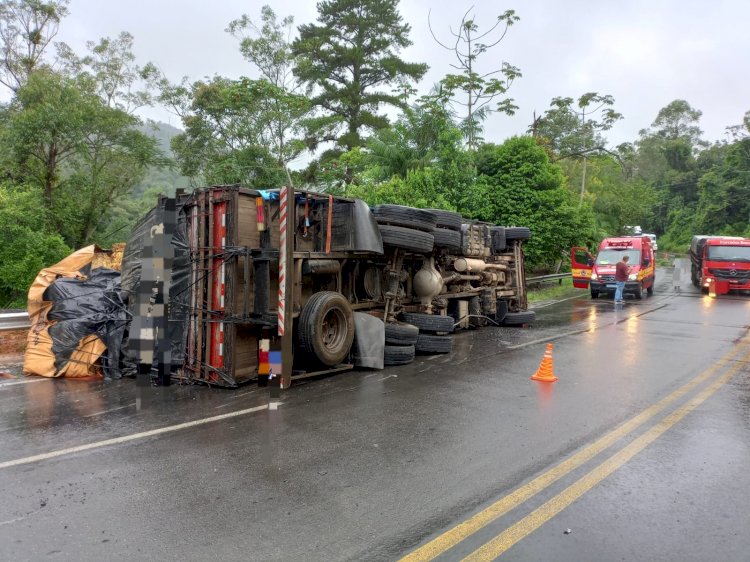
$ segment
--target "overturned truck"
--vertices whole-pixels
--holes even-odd
[[[129,309],[135,320],[161,302],[166,306],[155,310],[166,317],[165,333],[171,378],[234,387],[253,379],[281,374],[283,361],[290,380],[362,366],[375,368],[410,363],[417,353],[446,353],[452,351],[451,331],[490,324],[523,325],[533,322],[533,312],[527,310],[524,270],[523,242],[531,236],[525,227],[503,227],[463,219],[458,213],[382,204],[371,210],[363,201],[307,192],[280,190],[258,191],[235,186],[203,188],[175,200],[161,199],[157,208],[138,225],[126,248],[123,263],[123,290],[130,294]],[[147,240],[167,221],[172,247],[156,262]],[[153,262],[166,267],[164,294],[160,296],[153,283],[143,290],[143,275],[153,272]],[[131,327],[127,352],[134,363],[143,346]]]

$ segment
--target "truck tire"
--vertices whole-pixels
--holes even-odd
[[[502,325],[507,326],[521,326],[527,324],[533,323],[535,319],[535,311],[523,311],[521,312],[508,312],[502,322]]]
[[[449,333],[454,331],[454,321],[453,317],[418,313],[412,313],[404,312],[403,317],[405,322],[417,326],[420,332],[432,332]]]
[[[656,281],[652,281],[651,285],[647,288],[647,294],[650,296],[652,296],[654,291],[654,282]]]
[[[409,251],[422,254],[428,254],[432,253],[434,246],[434,237],[432,233],[398,226],[384,225],[379,225],[379,227],[384,245],[400,248]]]
[[[412,324],[400,322],[395,323],[389,323],[385,324],[385,340],[386,346],[406,346],[413,345],[416,343],[419,332],[419,328]]]
[[[316,359],[325,366],[332,367],[342,363],[349,353],[354,337],[354,320],[352,311],[348,301],[342,294],[330,291],[323,291],[314,294],[305,304],[298,319],[298,336],[301,349],[309,356]]]
[[[505,227],[505,234],[506,240],[528,240],[531,236],[531,232],[529,228],[525,227]]]
[[[638,286],[634,293],[636,299],[640,300],[641,298],[642,300],[642,291],[643,287],[642,286],[642,282],[639,282]]]
[[[443,336],[428,334],[420,334],[417,341],[415,348],[417,352],[428,354],[449,353],[452,351],[453,341],[450,336]]]
[[[461,234],[457,231],[445,228],[435,228],[432,233],[434,237],[434,246],[437,247],[458,250],[461,246]]]
[[[461,215],[455,212],[437,209],[424,209],[434,214],[436,218],[436,226],[440,228],[448,229],[456,231],[460,231],[461,225],[463,219]]]
[[[386,345],[384,349],[384,366],[396,366],[409,364],[415,359],[415,346],[413,345],[402,346],[400,345],[396,346]]]
[[[408,228],[427,232],[431,232],[436,226],[437,217],[431,212],[421,209],[398,205],[388,204],[382,204],[376,206],[373,210],[373,214],[376,220],[379,224],[383,224]]]
[[[597,290],[591,290],[590,292],[592,300],[593,299],[598,299],[600,292]]]

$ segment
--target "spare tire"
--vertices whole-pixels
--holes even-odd
[[[437,247],[457,250],[461,248],[461,233],[458,231],[445,228],[436,228],[432,231],[434,238],[434,246]]]
[[[325,366],[332,367],[342,363],[349,353],[354,337],[354,318],[349,302],[341,293],[329,291],[323,291],[314,294],[305,304],[298,319],[298,336],[300,347],[308,356],[317,360]]]
[[[421,332],[440,332],[449,333],[454,331],[454,321],[453,317],[449,316],[436,315],[419,313],[410,313],[406,312],[402,314],[405,321],[418,327]]]
[[[384,349],[384,366],[392,366],[405,365],[411,363],[415,357],[415,345],[402,346],[398,345],[399,346],[386,345]]]
[[[384,245],[395,247],[421,254],[428,254],[432,253],[434,246],[434,237],[432,233],[398,226],[383,225],[379,225],[381,235]]]
[[[452,351],[453,343],[453,339],[449,336],[443,336],[427,334],[420,334],[415,347],[417,352],[426,353],[449,353]]]
[[[376,206],[373,210],[373,215],[378,223],[414,229],[427,232],[431,232],[436,227],[436,216],[431,212],[421,209],[398,205],[386,204],[382,204]]]
[[[464,218],[459,213],[455,212],[438,209],[425,209],[436,216],[436,227],[459,231]]]
[[[506,240],[528,240],[531,236],[531,232],[529,228],[525,227],[505,227],[505,236]]]
[[[419,328],[416,326],[411,324],[400,322],[394,323],[385,323],[385,341],[386,345],[406,346],[415,344],[419,333]]]
[[[502,325],[507,326],[519,326],[527,324],[533,323],[535,319],[535,311],[523,311],[521,312],[508,312],[502,322]]]

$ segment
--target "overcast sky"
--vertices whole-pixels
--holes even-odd
[[[526,131],[534,113],[543,113],[554,96],[576,97],[590,90],[613,95],[616,109],[626,117],[608,134],[611,144],[635,140],[640,129],[650,126],[660,108],[681,97],[703,112],[701,124],[706,140],[723,140],[725,126],[741,123],[744,112],[750,109],[750,2],[743,0],[715,0],[711,2],[691,0],[621,0],[617,2],[530,0],[512,2],[447,0],[402,0],[400,10],[412,27],[413,46],[402,53],[405,60],[428,63],[431,69],[419,87],[423,93],[449,71],[450,54],[434,43],[427,25],[427,13],[431,7],[433,29],[444,37],[473,4],[477,22],[491,24],[502,10],[514,9],[521,20],[512,27],[505,39],[482,60],[488,71],[504,60],[520,68],[523,75],[508,92],[520,108],[514,117],[495,115],[487,122],[485,139],[496,142]],[[224,31],[229,21],[245,13],[256,19],[264,2],[251,0],[131,0],[122,3],[105,0],[71,0],[69,17],[61,25],[59,38],[81,52],[86,41],[127,31],[135,36],[135,49],[139,62],[153,61],[174,81],[185,75],[195,79],[216,74],[233,77],[254,73],[238,53],[236,40]],[[317,17],[314,1],[276,0],[271,4],[279,17],[293,14],[296,24],[312,22]],[[160,110],[151,110],[147,116],[180,125],[179,121]]]

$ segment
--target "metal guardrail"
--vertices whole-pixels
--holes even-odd
[[[26,329],[31,327],[29,316],[26,312],[13,312],[9,313],[0,313],[0,331],[9,330]]]
[[[540,286],[549,282],[556,281],[561,283],[563,279],[570,278],[572,274],[571,275],[571,272],[563,273],[545,275],[543,276],[529,277],[526,279],[527,285],[535,285]]]

